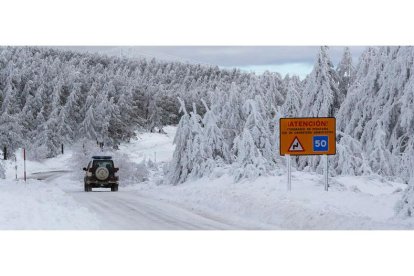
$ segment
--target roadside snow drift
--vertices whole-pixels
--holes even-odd
[[[26,184],[24,181],[4,180],[0,180],[0,229],[82,229],[95,229],[99,228],[99,222],[92,213],[89,212],[86,208],[79,205],[73,198],[69,196],[63,191],[53,185],[36,180],[29,179]]]

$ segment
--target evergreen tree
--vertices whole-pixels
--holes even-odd
[[[10,153],[12,153],[18,148],[22,146],[22,129],[18,119],[17,115],[11,115],[7,112],[3,112],[0,116],[0,146],[4,147],[5,146],[7,147]]]
[[[285,102],[283,103],[281,113],[282,113],[284,117],[299,117],[299,116],[301,109],[301,101],[300,93],[298,85],[298,79],[293,77],[289,79],[288,83],[287,94]]]
[[[338,85],[340,100],[340,104],[344,100],[348,91],[354,80],[355,69],[353,65],[352,58],[352,56],[348,47],[345,47],[345,49],[341,60],[336,69],[338,77]]]
[[[233,172],[234,180],[238,181],[244,178],[251,179],[257,178],[259,176],[267,174],[266,160],[258,149],[248,128],[244,128],[244,129],[241,135],[236,137],[234,144],[235,145],[233,149],[236,155],[236,159],[233,165]]]
[[[332,65],[328,52],[328,47],[325,46],[320,48],[315,65],[307,80],[304,88],[303,103],[301,113],[303,117],[330,117],[335,116],[336,112],[340,105],[339,91],[337,85],[337,75]]]
[[[16,94],[16,90],[12,86],[11,79],[9,78],[5,88],[4,93],[1,111],[3,113],[14,114],[18,113],[18,107]]]
[[[147,121],[149,132],[153,132],[155,128],[158,128],[159,132],[163,132],[162,131],[161,114],[162,112],[161,108],[157,106],[157,96],[153,95],[150,100],[148,110],[149,110],[148,123]]]
[[[232,83],[229,92],[228,99],[224,105],[221,118],[223,133],[227,143],[231,148],[233,145],[235,137],[241,133],[243,128],[243,121],[242,100],[240,97],[240,92],[235,83]]]
[[[190,149],[192,141],[192,132],[190,122],[190,116],[187,111],[185,105],[183,101],[179,99],[181,105],[180,110],[183,114],[177,127],[176,134],[174,138],[174,142],[175,148],[172,161],[170,162],[170,166],[168,176],[169,182],[174,185],[184,182],[187,178],[191,171],[192,164],[191,163],[191,157],[188,149]]]
[[[84,134],[85,137],[92,140],[96,140],[98,139],[97,128],[96,123],[93,106],[90,106],[90,107],[87,111],[85,118],[81,124],[80,128],[80,132]]]
[[[274,148],[271,141],[272,136],[269,127],[269,121],[266,116],[262,99],[260,95],[257,95],[254,100],[247,100],[243,107],[245,114],[246,119],[244,129],[248,129],[257,149],[258,149],[263,157],[267,160],[269,165],[273,163],[276,157]]]
[[[204,136],[205,146],[204,150],[207,158],[214,160],[220,159],[228,163],[231,159],[229,150],[228,146],[225,141],[224,136],[221,130],[217,124],[218,120],[215,111],[216,109],[214,105],[210,110],[204,100],[203,101],[206,111],[202,120],[202,123],[204,127],[204,132],[203,130]]]

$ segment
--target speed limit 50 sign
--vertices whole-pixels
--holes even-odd
[[[280,155],[336,155],[336,120],[332,117],[319,117],[317,118],[280,118]]]

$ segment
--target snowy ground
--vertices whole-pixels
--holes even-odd
[[[323,191],[322,176],[312,173],[292,172],[292,192],[286,192],[286,174],[262,177],[253,182],[245,181],[236,183],[225,173],[217,178],[192,181],[177,186],[161,185],[162,164],[172,158],[173,148],[172,142],[176,128],[168,127],[165,134],[151,133],[140,134],[137,139],[120,146],[120,152],[128,155],[132,161],[138,163],[150,159],[158,163],[158,169],[153,169],[148,181],[124,186],[116,194],[101,188],[92,193],[83,193],[83,186],[76,174],[82,174],[81,168],[87,164],[79,164],[79,171],[69,171],[72,151],[68,149],[64,155],[41,162],[27,161],[28,180],[25,184],[21,179],[15,180],[14,162],[7,161],[6,180],[0,180],[0,229],[413,229],[413,221],[395,217],[394,210],[395,203],[400,199],[405,185],[399,183],[387,181],[377,176],[345,177],[330,178],[330,192]],[[18,178],[22,177],[22,161],[18,152]]]

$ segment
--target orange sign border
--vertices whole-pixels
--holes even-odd
[[[336,144],[336,117],[286,117],[284,118],[280,118],[279,121],[279,154],[280,156],[284,156],[288,154],[283,154],[282,155],[281,150],[282,145],[281,142],[282,136],[281,132],[282,132],[281,124],[282,120],[297,119],[333,119],[334,123],[334,128],[335,132],[334,139],[334,145],[335,149],[334,153],[329,154],[323,153],[303,154],[295,154],[296,153],[292,152],[294,154],[289,154],[290,155],[303,156],[325,155],[336,155],[337,151]],[[297,151],[299,153],[304,151]],[[304,149],[303,146],[302,144],[302,148]]]

